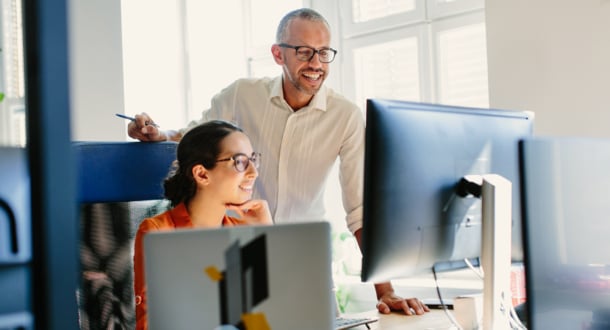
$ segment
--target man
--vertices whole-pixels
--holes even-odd
[[[322,85],[329,72],[329,63],[335,59],[336,51],[330,47],[330,29],[326,20],[318,12],[305,8],[290,12],[281,21],[278,27],[275,44],[270,49],[276,63],[282,67],[282,75],[274,79],[239,79],[213,98],[211,108],[204,112],[201,121],[189,123],[189,127],[213,119],[223,119],[236,123],[249,135],[255,148],[261,152],[264,165],[260,169],[256,188],[257,196],[268,201],[275,223],[316,219],[324,218],[323,193],[327,177],[336,159],[340,158],[340,179],[347,226],[361,244],[364,149],[364,120],[361,112],[355,104]],[[392,310],[403,310],[407,315],[420,314],[430,310],[417,298],[404,299],[396,295],[390,283],[375,284],[378,301],[377,308],[382,313],[388,313]],[[128,136],[144,141],[180,140],[182,134],[188,129],[160,132],[150,117],[143,113],[128,125]]]

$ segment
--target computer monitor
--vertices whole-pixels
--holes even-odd
[[[521,142],[520,149],[523,206],[524,254],[528,308],[527,319],[529,329],[610,329],[610,191],[610,139],[571,137],[532,137]]]
[[[467,175],[498,174],[512,182],[512,259],[521,261],[523,256],[520,229],[520,208],[518,170],[518,140],[533,134],[533,114],[529,112],[471,108],[378,99],[367,99],[362,248],[363,258],[361,278],[365,281],[382,281],[407,277],[418,273],[431,271],[433,266],[439,269],[465,266],[464,258],[480,258],[482,241],[481,222],[481,199],[470,195],[461,198],[456,192],[459,181]]]
[[[31,184],[27,149],[18,147],[0,147],[0,288],[3,298],[0,298],[0,329],[34,329],[34,316],[32,301],[40,299],[41,294],[32,289],[31,279],[33,274],[32,259]]]

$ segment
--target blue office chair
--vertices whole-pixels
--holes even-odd
[[[169,171],[172,163],[175,159],[177,143],[172,142],[154,143],[132,142],[74,142],[73,146],[77,163],[77,197],[80,204],[81,232],[81,244],[80,251],[82,274],[82,280],[79,292],[79,312],[81,329],[130,329],[135,327],[135,312],[133,288],[133,270],[132,261],[133,241],[139,222],[145,218],[165,211],[169,205],[163,198],[163,190],[162,183]]]

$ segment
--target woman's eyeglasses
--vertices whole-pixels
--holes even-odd
[[[236,154],[228,158],[216,160],[216,162],[221,162],[233,160],[235,169],[239,172],[245,172],[251,162],[257,170],[260,165],[260,160],[261,154],[254,152],[249,158],[246,154],[240,153]]]

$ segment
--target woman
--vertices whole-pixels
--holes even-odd
[[[165,196],[171,203],[172,209],[143,221],[138,228],[135,240],[134,263],[134,285],[136,308],[136,329],[147,329],[147,305],[144,272],[143,237],[147,232],[180,228],[208,228],[252,224],[271,224],[272,220],[267,202],[263,200],[251,200],[252,190],[258,174],[257,170],[260,160],[260,154],[253,152],[250,141],[241,129],[227,122],[217,120],[204,123],[190,130],[181,140],[177,149],[177,160],[164,184]],[[226,210],[233,210],[240,218],[226,216]]]

